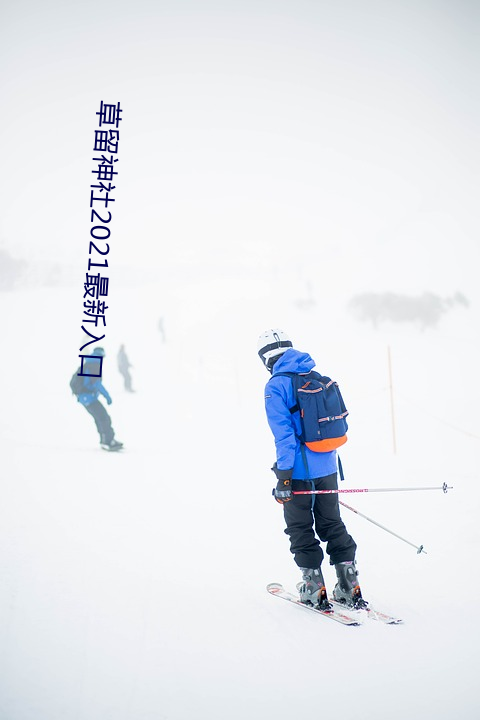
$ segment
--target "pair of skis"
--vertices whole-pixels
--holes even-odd
[[[329,600],[333,608],[329,611],[322,610],[312,605],[308,605],[300,601],[299,597],[284,589],[282,585],[278,583],[270,583],[267,587],[267,591],[271,594],[293,603],[313,612],[345,625],[357,626],[362,624],[364,617],[388,624],[399,624],[404,621],[399,618],[377,610],[369,606],[365,609],[361,610],[356,610],[347,608],[342,604],[330,599]]]

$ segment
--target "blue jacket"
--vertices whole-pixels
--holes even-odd
[[[300,415],[298,411],[292,414],[288,410],[296,404],[291,378],[277,375],[282,372],[307,373],[316,366],[309,354],[290,348],[275,362],[272,376],[265,388],[265,403],[267,419],[275,439],[278,469],[285,470],[293,468],[293,478],[301,480],[323,477],[335,473],[337,469],[336,450],[324,453],[311,451],[304,446],[305,455],[308,468],[306,468],[298,437],[301,433]]]
[[[103,385],[100,377],[83,376],[83,383],[86,390],[78,395],[76,400],[86,407],[98,399],[99,393],[106,398],[108,405],[112,402],[111,397]],[[84,372],[89,372],[89,363],[87,360],[84,365]],[[95,370],[90,370],[93,372],[98,372],[98,365],[95,363]]]

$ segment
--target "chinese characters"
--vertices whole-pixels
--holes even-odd
[[[92,158],[94,165],[92,183],[90,187],[90,209],[91,223],[87,271],[84,285],[82,329],[86,341],[80,348],[80,353],[89,346],[105,338],[105,334],[100,334],[106,326],[107,299],[110,279],[106,276],[110,246],[107,241],[111,235],[110,223],[112,219],[112,211],[108,206],[116,201],[113,196],[118,168],[119,124],[122,120],[122,111],[119,101],[116,105],[100,102],[100,109],[96,114],[98,118],[98,129],[94,129],[94,142],[93,151],[98,154]],[[102,371],[102,358],[96,355],[80,354],[81,364],[78,375],[101,377]],[[91,372],[84,373],[83,365],[85,360],[98,360],[98,375]],[[89,362],[89,369],[92,370],[92,362]],[[100,271],[93,270],[100,267]]]

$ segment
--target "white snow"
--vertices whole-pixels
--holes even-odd
[[[135,290],[143,318],[128,318],[128,333],[109,332],[104,380],[114,400],[110,409],[117,435],[126,444],[123,454],[102,453],[92,420],[70,395],[68,380],[75,367],[77,292],[62,290],[21,291],[0,296],[8,345],[3,355],[2,389],[1,621],[0,716],[6,720],[53,720],[231,718],[289,717],[316,707],[321,715],[351,712],[358,718],[416,718],[442,720],[473,717],[478,708],[477,669],[479,575],[475,567],[479,543],[477,516],[479,502],[475,368],[460,343],[449,343],[450,331],[468,340],[467,314],[444,319],[439,329],[422,333],[413,327],[373,331],[338,312],[339,338],[332,343],[333,320],[322,322],[318,310],[299,310],[290,302],[262,303],[250,282],[251,299],[236,307],[234,278],[230,279],[231,296],[210,280],[199,303],[201,285],[182,288],[183,306],[174,302],[175,285],[161,285],[174,310],[166,317],[167,342],[163,345],[155,323],[162,309],[153,302],[157,286]],[[360,628],[345,628],[277,600],[265,592],[266,583],[277,580],[293,590],[299,577],[283,533],[282,510],[271,498],[273,444],[263,411],[263,385],[267,378],[254,346],[270,312],[328,372],[339,380],[350,407],[350,440],[342,454],[348,488],[454,485],[452,491],[344,495],[346,502],[414,543],[426,546],[424,555],[345,509],[342,514],[357,542],[362,589],[372,604],[403,616],[405,625],[394,627],[368,622]],[[115,363],[116,350],[123,340],[132,362],[135,394],[125,394]],[[386,343],[392,347],[398,452],[392,455]],[[42,322],[54,307],[61,340],[48,336]],[[129,299],[117,297],[115,314],[125,318]],[[333,569],[324,564],[330,590],[334,581]],[[407,401],[412,397],[419,409],[413,415]],[[6,310],[13,300],[15,313]]]
[[[476,3],[237,0],[113,1],[3,0],[0,24],[0,251],[28,265],[14,292],[0,291],[1,340],[0,393],[0,720],[291,720],[295,718],[375,720],[469,720],[478,717],[479,577],[479,415],[478,14]],[[348,489],[453,485],[447,496],[440,491],[348,494],[345,502],[427,551],[425,555],[346,509],[342,514],[357,544],[362,591],[372,604],[405,618],[404,626],[342,627],[267,595],[266,584],[277,581],[293,590],[300,575],[290,555],[280,506],[272,500],[274,445],[264,414],[263,387],[268,377],[256,354],[256,338],[266,327],[284,327],[299,349],[312,353],[320,370],[338,379],[350,411],[349,442],[341,453]],[[101,100],[123,106],[110,242],[105,383],[112,396],[111,416],[125,452],[111,455],[100,450],[93,420],[70,394],[68,383],[78,364],[83,288],[88,259],[93,142]],[[432,329],[386,323],[377,330],[353,320],[347,302],[358,293],[437,294],[446,299],[458,291],[470,300],[470,308],[455,307]],[[132,363],[135,394],[125,394],[114,357],[123,342]],[[392,357],[397,453],[393,453],[387,350]],[[331,591],[335,575],[325,563],[327,585]],[[166,344],[157,328],[164,317]]]

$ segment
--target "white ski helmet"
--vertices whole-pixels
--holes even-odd
[[[264,331],[259,337],[257,345],[258,354],[267,368],[271,370],[273,364],[273,360],[277,358],[289,348],[293,347],[292,343],[287,334],[280,329],[278,328]]]

